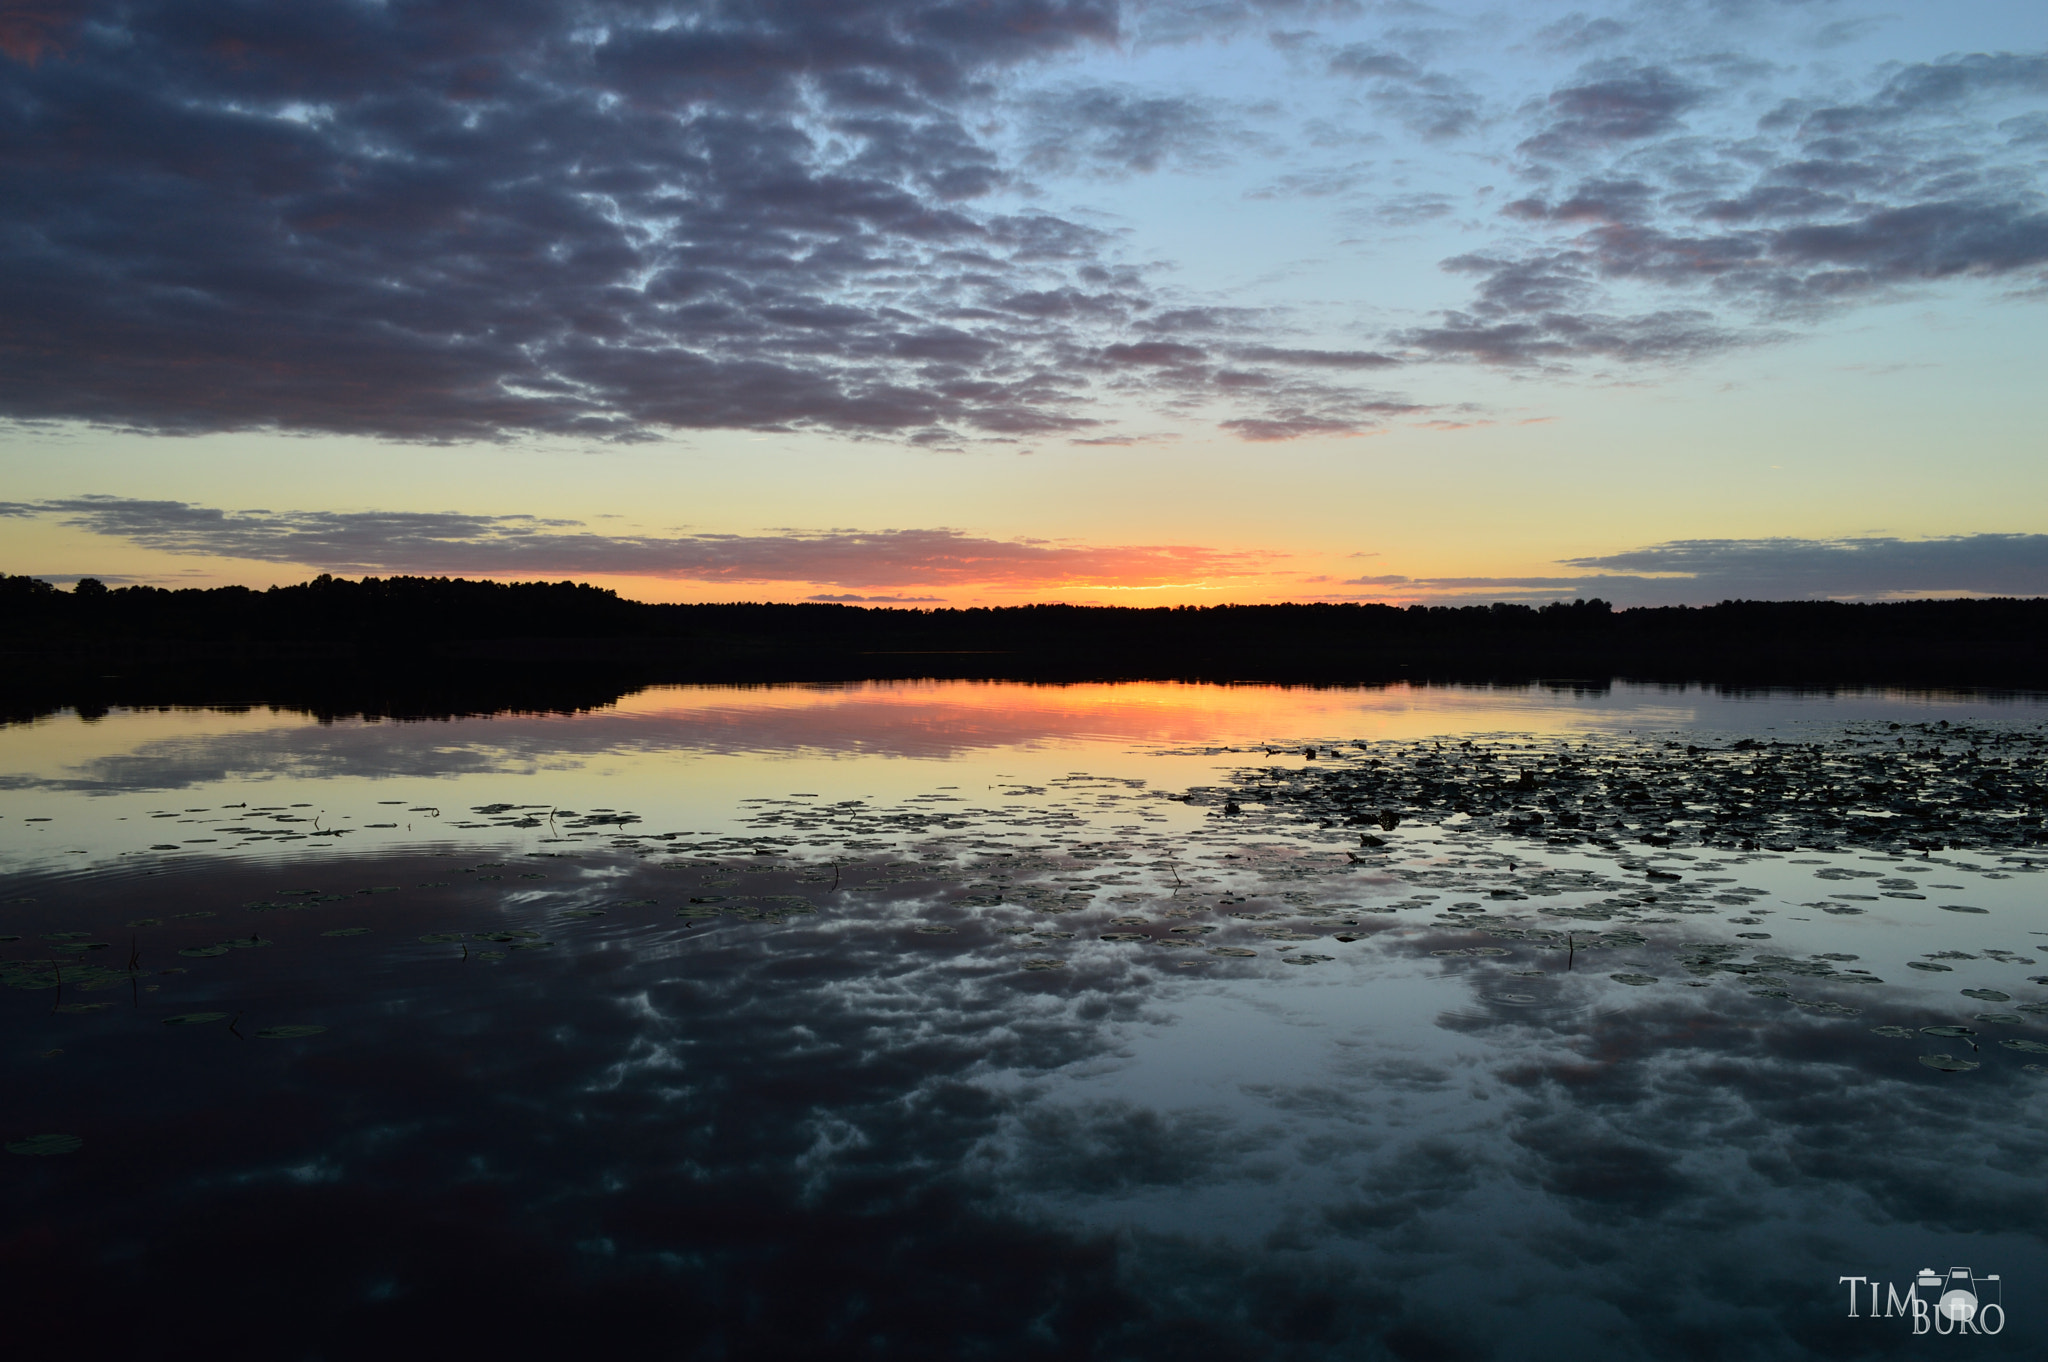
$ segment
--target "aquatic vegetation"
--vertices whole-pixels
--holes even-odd
[[[30,1136],[4,1144],[6,1152],[17,1155],[41,1157],[71,1154],[83,1147],[84,1141],[76,1135],[55,1132]]]

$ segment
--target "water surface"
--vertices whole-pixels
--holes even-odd
[[[65,713],[0,732],[0,1009],[4,1007],[11,1273],[56,1312],[89,1311],[99,1343],[147,1355],[342,1358],[407,1347],[546,1356],[600,1345],[675,1356],[1760,1358],[1902,1356],[1937,1345],[1904,1318],[1849,1317],[1846,1275],[1908,1289],[1918,1269],[1968,1266],[1977,1296],[2008,1311],[2001,1333],[1938,1346],[2041,1354],[2048,984],[2038,791],[2048,708],[2031,696],[1721,693],[1691,689],[945,684],[653,688],[586,715],[325,724],[271,709]]]

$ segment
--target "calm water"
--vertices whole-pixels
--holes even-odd
[[[1935,773],[1983,755],[2021,771],[2048,729],[2040,698],[1734,695],[1680,690],[898,684],[657,688],[582,716],[321,724],[284,711],[128,711],[0,729],[0,911],[8,1290],[87,1356],[337,1358],[398,1354],[645,1357],[1562,1358],[2040,1357],[2047,1343],[2048,847],[2006,841],[1902,854],[1823,839],[1705,845],[1712,774],[1671,795],[1655,824],[1546,838],[1459,811],[1455,781],[1392,821],[1257,794],[1458,757],[1527,781],[1533,810],[1554,770],[1638,771],[1689,746],[1804,745],[1842,766],[1911,749]],[[1873,1315],[1866,1278],[1895,1295],[1959,1266],[1983,1310],[1965,1325]]]

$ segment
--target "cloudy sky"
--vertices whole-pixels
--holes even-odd
[[[1313,3],[1309,0],[765,0],[671,4],[332,0],[0,0],[0,571],[178,584],[294,581],[314,571],[588,578],[647,599],[929,602],[1549,599],[2048,594],[2048,486],[2041,359],[2048,311],[2048,7],[2016,0],[1883,7],[1846,0],[1649,0],[1623,4]]]

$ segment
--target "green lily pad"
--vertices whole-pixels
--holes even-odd
[[[2048,1054],[2048,1044],[2031,1040],[2014,1038],[2002,1040],[2000,1044],[2005,1048],[2031,1053],[2042,1054]]]
[[[112,1003],[68,1003],[57,1006],[54,1011],[64,1014],[83,1014],[101,1011],[111,1008]]]
[[[1954,905],[1945,904],[1937,906],[1944,911],[1967,914],[1987,914],[1989,910],[1979,907],[1963,905]]]
[[[1067,963],[1063,960],[1050,958],[1032,958],[1024,961],[1022,967],[1028,971],[1047,971],[1065,968]]]
[[[1913,1030],[1895,1025],[1887,1025],[1873,1028],[1871,1033],[1891,1038],[1912,1038],[1917,1034]]]
[[[1961,991],[1962,996],[1969,997],[1980,1001],[1991,1002],[2007,1002],[2011,1000],[2010,995],[1991,989],[1966,989]]]
[[[321,933],[325,937],[351,937],[369,933],[371,929],[363,927],[350,927],[334,929]]]
[[[1228,957],[1254,957],[1258,952],[1249,949],[1236,947],[1216,947],[1210,949],[1208,953],[1212,955]]]
[[[53,1132],[28,1137],[7,1143],[4,1147],[8,1153],[29,1156],[51,1156],[69,1154],[77,1151],[84,1143],[81,1137],[70,1134]]]
[[[1609,976],[1613,981],[1633,986],[1643,986],[1658,982],[1658,977],[1634,973],[1617,973]]]
[[[1952,1025],[1941,1025],[1921,1028],[1922,1033],[1942,1038],[1966,1038],[1977,1034],[1973,1029]]]
[[[1974,1070],[1980,1067],[1979,1062],[1955,1058],[1945,1054],[1938,1055],[1922,1055],[1918,1057],[1920,1063],[1928,1067],[1947,1072],[1962,1072]]]
[[[1952,967],[1937,963],[1917,961],[1907,961],[1907,967],[1928,972],[1951,972]]]
[[[222,956],[228,953],[231,947],[224,945],[211,945],[207,946],[184,948],[177,953],[181,956],[195,958],[205,958]]]
[[[1975,1014],[1973,1019],[1982,1022],[2006,1025],[2017,1025],[2024,1024],[2025,1019],[2015,1013],[1994,1012]]]
[[[421,942],[427,944],[448,944],[463,941],[464,933],[433,933],[422,935],[417,939]]]
[[[260,1038],[271,1039],[290,1039],[306,1037],[326,1032],[328,1028],[324,1026],[304,1024],[292,1024],[256,1030],[255,1035]]]
[[[227,1020],[230,1014],[222,1012],[197,1012],[175,1015],[161,1019],[164,1025],[202,1025]]]

